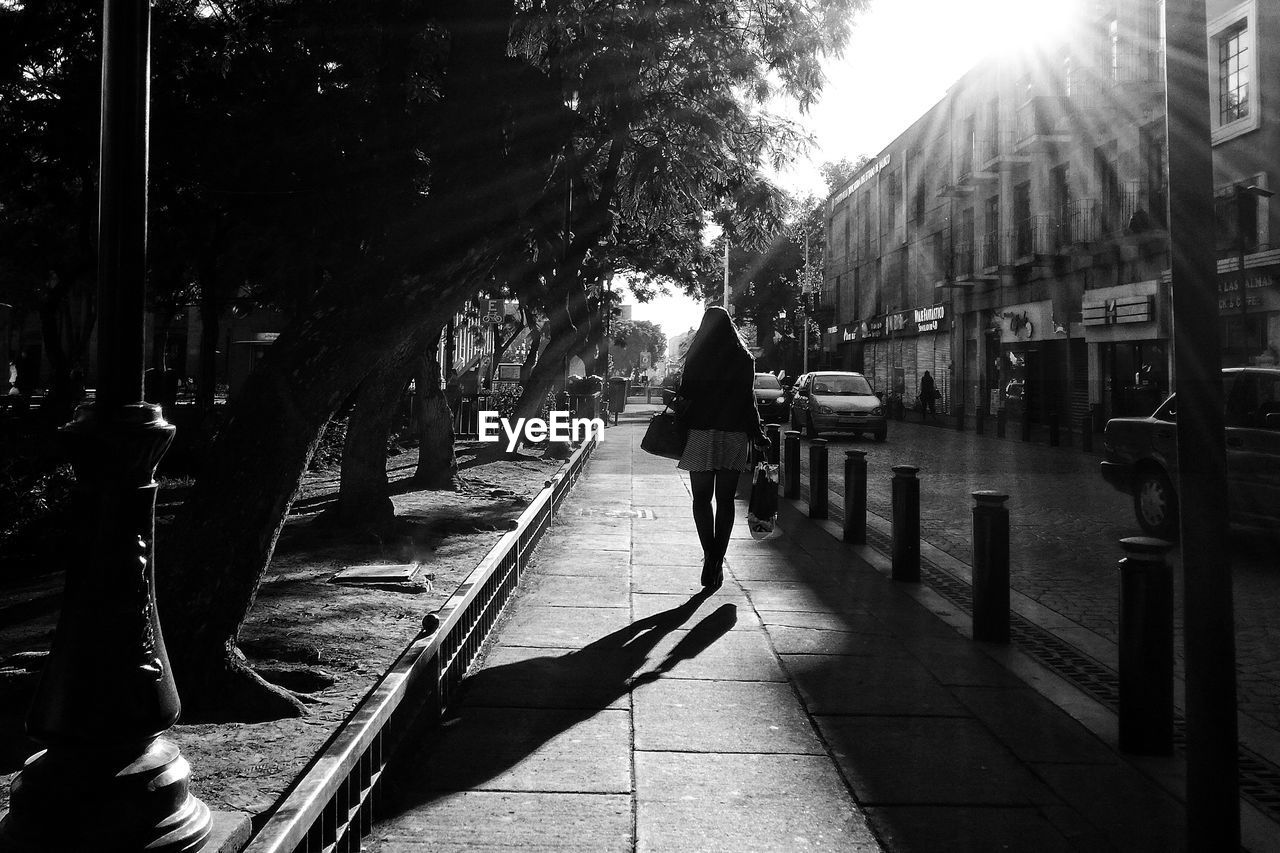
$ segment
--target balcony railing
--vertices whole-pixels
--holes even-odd
[[[1001,249],[1001,235],[995,231],[984,234],[978,248],[977,268],[984,272],[992,271],[998,268],[1003,261]]]
[[[1097,241],[1099,233],[1099,218],[1097,201],[1093,199],[1081,199],[1071,203],[1061,211],[1058,226],[1058,244],[1060,248],[1089,244]]]
[[[1013,235],[1013,257],[1019,261],[1026,261],[1038,256],[1052,255],[1056,248],[1055,240],[1056,230],[1053,218],[1042,214],[1028,217],[1017,223]]]
[[[1122,193],[1119,213],[1123,233],[1132,235],[1166,228],[1166,200],[1163,191],[1145,188],[1136,182],[1128,183]]]

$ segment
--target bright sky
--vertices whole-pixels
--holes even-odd
[[[1072,0],[873,0],[868,11],[858,16],[843,57],[826,61],[827,81],[821,101],[806,115],[794,115],[815,138],[816,144],[806,157],[800,157],[778,181],[797,194],[827,195],[817,168],[824,162],[876,154],[946,94],[947,89],[987,54],[1025,46],[1062,25]],[[699,323],[703,306],[679,294],[634,306],[633,318],[657,323],[670,338]]]

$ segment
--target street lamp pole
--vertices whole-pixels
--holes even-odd
[[[99,200],[98,299],[99,378],[95,403],[81,408],[62,432],[76,471],[74,509],[83,548],[79,561],[67,566],[64,599],[57,631],[27,719],[28,734],[46,748],[29,759],[12,785],[11,809],[0,829],[0,849],[46,853],[109,849],[117,851],[197,851],[206,843],[211,825],[209,809],[189,793],[190,768],[176,745],[162,735],[178,718],[180,705],[156,610],[154,588],[155,468],[175,434],[158,407],[143,402],[150,16],[150,0],[104,0]]]
[[[1212,243],[1202,237],[1213,221],[1213,168],[1209,121],[1211,102],[1207,73],[1205,0],[1168,0],[1166,8],[1166,138],[1168,142],[1169,231],[1178,412],[1176,428],[1184,593],[1187,769],[1187,847],[1191,850],[1236,850],[1240,845],[1234,627],[1228,532],[1225,436],[1216,261]]]

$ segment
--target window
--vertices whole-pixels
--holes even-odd
[[[1257,0],[1250,0],[1209,22],[1208,28],[1208,53],[1211,90],[1215,99],[1212,113],[1212,143],[1217,144],[1253,130],[1259,127],[1259,97],[1255,77],[1257,65]]]
[[[1244,39],[1246,27],[1241,23],[1219,36],[1217,60],[1219,81],[1218,100],[1219,123],[1226,124],[1248,116],[1249,64],[1248,49]]]

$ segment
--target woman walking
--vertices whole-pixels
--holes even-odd
[[[727,312],[721,307],[708,308],[686,354],[679,395],[687,401],[682,417],[689,430],[688,442],[677,467],[690,471],[694,521],[704,553],[701,584],[713,590],[723,583],[723,563],[734,520],[734,497],[740,472],[752,470],[751,446],[767,443],[754,398],[754,360],[741,339]]]

